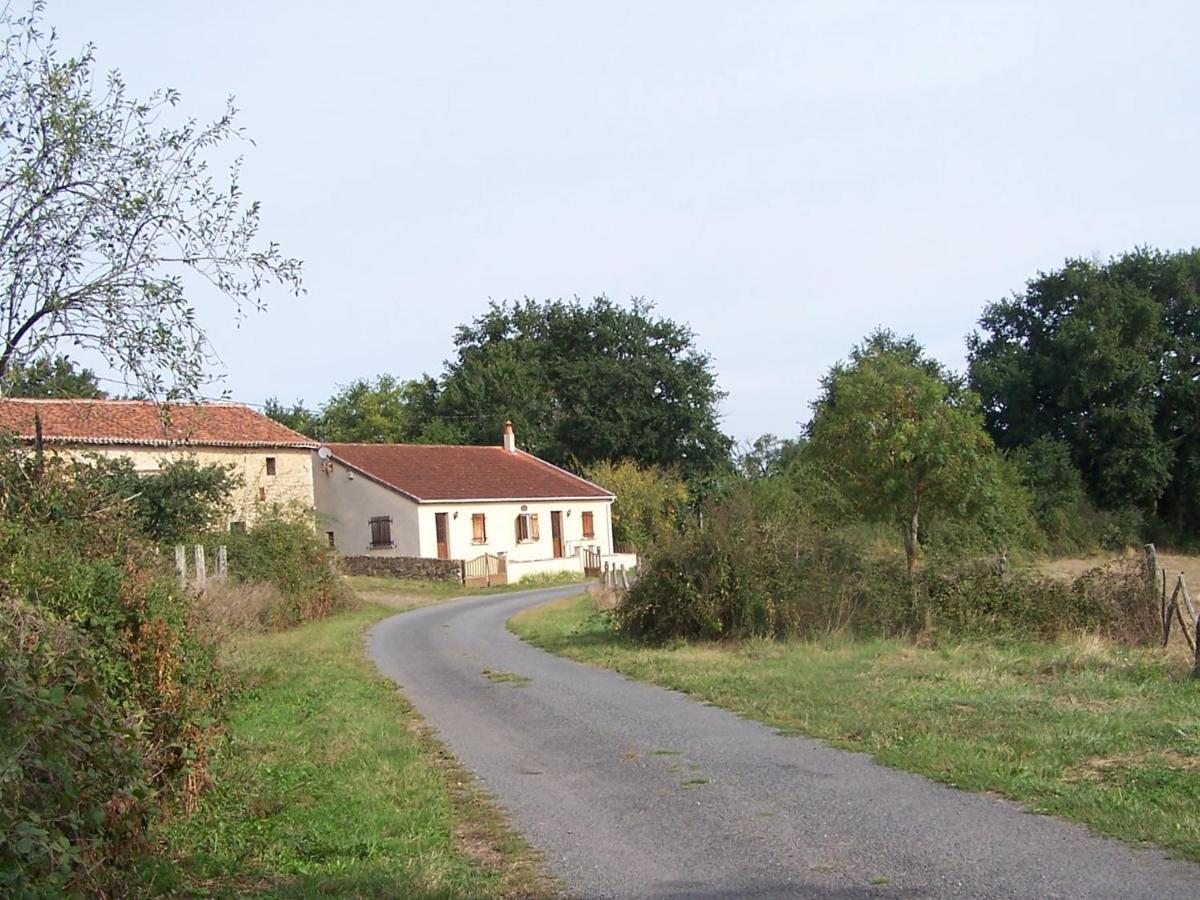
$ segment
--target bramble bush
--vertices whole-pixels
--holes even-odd
[[[216,646],[194,617],[192,601],[178,590],[164,558],[147,539],[131,506],[106,486],[103,473],[89,465],[27,455],[0,447],[0,584],[6,612],[0,619],[5,669],[3,707],[6,740],[19,731],[26,739],[7,748],[0,780],[0,851],[9,893],[20,895],[110,891],[120,884],[140,850],[152,804],[170,801],[188,807],[204,782],[205,759],[231,685],[216,664]]]

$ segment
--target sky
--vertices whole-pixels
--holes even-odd
[[[741,442],[766,432],[793,437],[807,418],[822,375],[877,325],[914,336],[955,370],[964,368],[964,341],[984,308],[1070,257],[1106,258],[1144,244],[1170,251],[1196,246],[1200,191],[1200,56],[1195,51],[1200,5],[1184,2],[619,2],[204,2],[50,0],[45,20],[57,28],[63,53],[94,43],[100,69],[119,68],[134,95],[175,87],[186,115],[210,119],[233,94],[247,135],[242,188],[263,206],[261,235],[305,261],[305,296],[268,291],[269,312],[235,321],[223,297],[198,290],[195,302],[222,361],[225,391],[234,399],[257,404],[270,397],[316,406],[346,382],[386,372],[404,378],[442,371],[456,327],[483,313],[490,300],[643,296],[665,317],[689,324],[726,392],[722,427]]]

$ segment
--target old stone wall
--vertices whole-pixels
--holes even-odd
[[[341,558],[341,565],[344,572],[351,575],[363,575],[383,577],[410,578],[434,581],[445,581],[463,583],[463,564],[461,560],[445,560],[432,558],[372,556],[347,556]]]

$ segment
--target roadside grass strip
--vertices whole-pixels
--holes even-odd
[[[1022,803],[1033,812],[1057,815],[1130,842],[1152,842],[1185,859],[1200,860],[1200,681],[1188,679],[1189,660],[1154,649],[1123,649],[1087,635],[1056,642],[957,643],[931,648],[897,640],[858,640],[844,636],[809,642],[754,641],[737,644],[680,644],[662,648],[646,648],[616,638],[587,595],[546,604],[517,614],[508,625],[518,636],[549,651],[695,696],[791,734],[807,734],[839,747],[866,752],[882,763],[969,791],[994,792]]]
[[[239,638],[229,660],[248,685],[232,711],[227,736],[212,761],[213,783],[194,815],[169,823],[161,836],[169,850],[169,862],[153,872],[154,889],[223,896],[471,898],[556,896],[556,886],[541,873],[536,856],[427,730],[394,686],[376,674],[365,657],[363,637],[368,626],[397,610],[372,606],[286,632]]]

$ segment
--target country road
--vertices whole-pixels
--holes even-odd
[[[1133,848],[990,797],[956,791],[808,739],[779,736],[766,727],[669,691],[559,658],[522,643],[505,629],[505,620],[525,607],[578,592],[579,588],[557,588],[508,595],[473,598],[405,613],[379,623],[369,635],[369,653],[381,671],[393,679],[461,761],[512,815],[514,823],[544,855],[573,898],[766,898],[1001,897],[1200,898],[1200,866],[1168,860],[1160,851]]]

